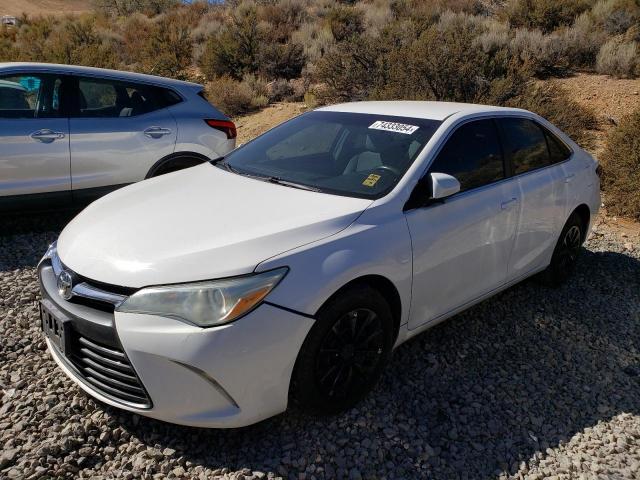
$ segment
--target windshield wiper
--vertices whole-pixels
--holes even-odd
[[[211,164],[224,167],[228,171],[244,176],[255,179],[281,185],[304,190],[317,192],[321,192],[322,190],[318,188],[286,180],[276,176],[253,174],[240,171],[234,168],[226,161],[224,156],[221,156],[210,161]]]
[[[304,190],[316,192],[320,192],[323,191],[319,188],[286,180],[276,176],[267,175],[253,174],[242,172],[236,172],[247,177],[267,182],[281,185]]]
[[[321,192],[322,190],[316,187],[312,187],[312,186],[301,183],[291,182],[288,180],[284,180],[279,177],[274,177],[266,176],[268,177],[263,177],[266,181],[272,183],[276,183],[279,185],[283,185],[286,187],[298,188],[301,190],[307,190],[310,192]]]

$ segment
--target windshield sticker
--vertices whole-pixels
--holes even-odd
[[[410,135],[420,128],[420,127],[411,125],[399,123],[383,121],[375,121],[368,129],[374,129],[388,131]]]
[[[362,183],[362,185],[370,187],[376,186],[375,185],[381,177],[380,175],[372,174],[370,174]]]

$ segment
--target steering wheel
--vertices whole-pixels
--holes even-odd
[[[374,171],[378,170],[383,171],[389,172],[396,176],[400,176],[401,172],[395,168],[388,165],[381,165],[379,166],[374,168]]]

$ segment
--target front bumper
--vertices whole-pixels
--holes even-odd
[[[53,301],[57,307],[73,316],[72,328],[100,343],[112,328],[118,345],[124,352],[150,399],[149,405],[145,407],[124,402],[97,389],[85,379],[79,369],[47,339],[49,351],[62,370],[90,395],[110,405],[172,423],[203,427],[228,428],[246,426],[282,412],[287,408],[289,384],[294,364],[303,342],[313,323],[313,319],[264,303],[246,316],[230,324],[204,329],[161,316],[127,313],[99,314],[103,325],[101,329],[85,328],[95,320],[84,305],[81,309],[57,295],[50,277],[54,274],[51,268],[45,266],[38,269],[43,297]]]

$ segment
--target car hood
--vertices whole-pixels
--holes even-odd
[[[69,268],[87,278],[114,285],[136,287],[219,278],[252,272],[259,263],[272,256],[337,233],[351,224],[372,201],[307,191],[265,182],[231,173],[207,163],[203,165],[141,182],[118,190],[94,202],[69,223],[58,239],[58,253],[62,262]]]

